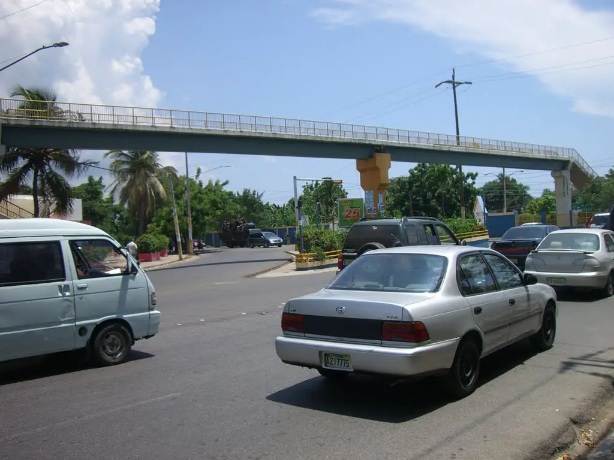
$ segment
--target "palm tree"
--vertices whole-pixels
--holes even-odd
[[[132,214],[138,217],[138,234],[144,233],[156,209],[166,198],[166,193],[162,183],[169,175],[174,179],[178,176],[175,167],[162,167],[158,160],[158,154],[153,151],[130,150],[126,152],[121,150],[111,150],[105,154],[105,158],[112,158],[111,169],[115,179],[111,186],[111,193],[118,196],[120,205],[127,205]]]
[[[17,194],[31,185],[34,209],[34,217],[39,217],[42,211],[46,215],[53,211],[63,215],[72,211],[73,196],[71,187],[67,179],[80,174],[96,163],[91,161],[81,161],[77,151],[70,149],[36,148],[9,148],[5,155],[0,158],[0,173],[8,174],[6,180],[0,183],[0,201]],[[57,98],[55,94],[49,90],[40,88],[27,89],[18,85],[11,93],[11,97],[19,97],[23,100],[18,109],[26,110],[34,110],[45,115],[40,118],[69,118],[69,113],[65,116],[61,108],[55,104]]]

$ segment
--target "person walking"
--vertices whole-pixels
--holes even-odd
[[[133,239],[130,239],[130,240],[126,246],[127,249],[132,256],[136,259],[137,259],[137,255],[138,247],[136,243],[135,243]]]

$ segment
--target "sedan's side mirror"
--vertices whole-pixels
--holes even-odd
[[[523,276],[523,283],[526,285],[532,285],[537,283],[538,281],[536,276],[532,274],[525,273]]]

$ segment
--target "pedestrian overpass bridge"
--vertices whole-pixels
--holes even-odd
[[[390,162],[434,163],[458,165],[552,171],[557,199],[557,212],[562,220],[561,225],[569,225],[569,212],[571,208],[571,184],[578,188],[583,187],[597,174],[574,149],[498,140],[320,121],[166,109],[55,102],[34,102],[15,99],[0,99],[0,155],[7,147],[30,148],[58,148],[108,150],[112,149],[215,153],[347,159],[356,159],[363,189],[374,191],[376,196],[387,188]]]

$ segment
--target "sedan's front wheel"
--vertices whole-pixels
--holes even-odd
[[[556,316],[554,306],[550,303],[548,303],[545,309],[541,327],[539,331],[531,337],[531,341],[536,349],[541,352],[549,349],[553,346],[556,334]]]
[[[474,339],[469,338],[465,338],[459,344],[453,364],[447,377],[447,389],[451,396],[457,399],[463,398],[474,392],[477,387],[480,365],[480,354],[478,345]]]

